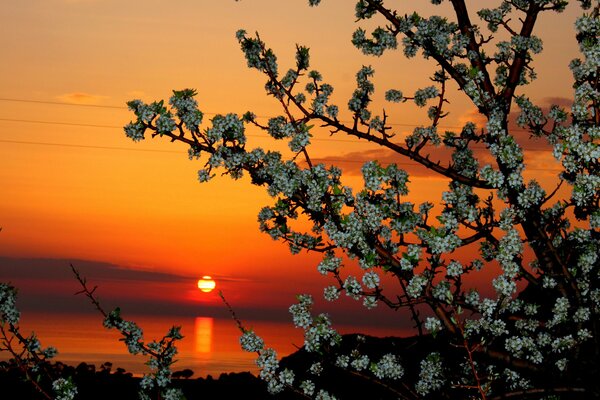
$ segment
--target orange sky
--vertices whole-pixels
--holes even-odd
[[[374,111],[383,108],[383,92],[394,87],[409,93],[429,83],[427,73],[435,67],[427,61],[404,59],[400,50],[378,59],[361,55],[349,42],[354,29],[353,2],[346,0],[324,0],[321,7],[309,8],[306,0],[234,0],[138,1],[96,0],[33,0],[3,4],[0,16],[0,47],[4,56],[0,68],[0,184],[3,190],[0,199],[0,256],[18,258],[52,258],[103,262],[125,267],[189,277],[191,286],[161,287],[140,284],[129,288],[129,295],[152,299],[170,298],[175,304],[219,305],[216,296],[194,292],[193,277],[211,274],[234,302],[258,309],[271,306],[285,309],[297,291],[309,291],[318,296],[329,281],[316,273],[317,256],[292,257],[285,246],[258,232],[257,212],[270,201],[263,189],[220,177],[200,186],[195,179],[200,163],[188,161],[184,147],[157,141],[129,142],[120,128],[132,118],[124,106],[125,101],[139,97],[147,101],[169,97],[172,89],[197,88],[202,111],[213,113],[254,111],[258,115],[273,116],[280,112],[273,101],[263,93],[264,77],[247,68],[233,33],[240,28],[257,32],[277,52],[282,68],[292,65],[295,42],[311,47],[312,64],[335,89],[333,100],[343,108],[354,87],[354,75],[363,63],[376,67]],[[545,14],[535,32],[543,38],[546,51],[536,64],[540,79],[527,89],[535,100],[571,96],[571,82],[567,64],[577,54],[571,26],[578,11],[574,4],[563,15]],[[325,131],[314,137],[313,157],[338,158],[377,149],[363,142],[332,142]],[[416,124],[425,123],[425,116],[411,106],[387,105],[386,110],[396,124],[400,136]],[[436,198],[445,187],[445,182],[422,174],[412,177],[413,202]],[[462,97],[453,96],[445,126],[458,126],[472,110]],[[548,152],[536,152],[529,177],[554,166]],[[250,130],[252,145],[271,146],[263,133]],[[120,294],[119,283],[104,282],[107,293]],[[425,13],[444,11],[423,0],[421,10]],[[360,180],[351,175],[347,181],[356,187]],[[7,268],[0,277],[11,281]],[[549,185],[553,179],[539,178]]]

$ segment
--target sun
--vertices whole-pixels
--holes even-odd
[[[197,285],[200,290],[207,293],[212,291],[216,286],[216,282],[211,278],[212,277],[207,275],[202,277],[202,278],[198,280]]]

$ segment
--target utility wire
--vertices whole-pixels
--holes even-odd
[[[133,151],[138,152],[168,153],[177,154],[183,154],[179,151],[169,150],[164,150],[146,149],[126,147],[108,146],[88,145],[76,144],[60,143],[44,142],[30,141],[10,140],[0,139],[0,142],[5,143],[18,144],[35,145],[52,146],[57,147],[80,148],[109,150]]]
[[[32,120],[20,119],[0,118],[0,121],[10,122],[31,123],[39,124],[72,126],[83,127],[103,128],[118,129],[123,129],[123,126],[90,124],[74,123],[58,121],[52,121]],[[353,143],[357,143],[357,140],[343,139],[321,138],[314,138],[311,140],[320,141],[340,142]],[[270,138],[270,136],[266,135],[247,134],[246,137],[265,138]]]
[[[83,127],[101,128],[116,129],[122,129],[124,126],[110,125],[90,124],[55,121],[32,120],[24,119],[0,118],[0,121],[10,122],[29,123],[52,125],[59,125]],[[311,141],[335,142],[348,143],[360,143],[357,141],[361,139],[346,139],[324,138],[316,138],[312,137]],[[270,136],[266,135],[247,134],[246,137],[265,138],[271,138]],[[487,147],[481,145],[475,145],[471,148],[478,149],[483,149]]]
[[[108,105],[80,104],[71,103],[54,101],[47,101],[28,99],[6,98],[0,98],[0,101],[13,102],[31,103],[44,104],[68,106],[83,107],[103,108],[112,109],[121,109],[125,110],[129,108],[124,106]],[[395,123],[388,123],[385,125],[393,126],[414,127],[419,127],[423,125],[421,124]],[[439,125],[438,128],[449,129],[462,129],[462,127],[456,126],[445,126]],[[257,115],[258,118],[266,119],[273,118],[273,116]],[[208,115],[216,115],[219,113],[209,112],[203,112],[203,114]],[[348,123],[353,123],[353,121],[341,120],[339,122]],[[516,130],[518,131],[527,132],[524,130]]]
[[[110,125],[88,124],[78,123],[74,123],[58,121],[48,121],[36,120],[18,119],[4,118],[0,118],[0,121],[12,122],[31,123],[41,124],[56,125],[76,126],[81,127],[107,128],[115,128],[119,129],[123,128],[122,126]]]
[[[0,121],[8,122],[31,123],[49,125],[56,125],[82,127],[108,129],[122,129],[122,126],[112,125],[90,124],[59,121],[34,120],[29,119],[0,118]],[[65,106],[92,107],[96,108],[119,109],[127,109],[127,107],[122,106],[108,105],[76,104],[64,102],[27,99],[7,98],[0,98],[0,101],[47,104]],[[102,148],[118,150],[147,151],[160,152],[172,152],[167,151],[136,149],[122,147],[96,146],[39,142],[11,141],[2,141],[8,143],[35,144],[54,146],[59,146],[63,145],[69,147],[94,148]],[[312,141],[351,143],[358,143],[357,139],[314,138],[311,138]],[[412,127],[416,127],[419,125],[411,124],[392,123],[387,125],[392,125]],[[248,134],[247,137],[264,138],[268,138],[271,136],[263,135]],[[485,146],[471,146],[474,148],[485,148]],[[452,127],[448,126],[446,128],[462,129],[459,127]],[[342,160],[334,160],[337,162],[347,162]],[[267,116],[262,116],[259,118],[270,118]],[[204,113],[215,115],[214,113]],[[517,130],[524,132],[526,130]]]
[[[12,102],[33,103],[42,104],[61,105],[65,106],[86,107],[100,108],[115,109],[125,109],[128,108],[123,106],[107,105],[83,104],[70,103],[66,102],[50,101],[27,99],[5,98],[0,98],[0,101]]]
[[[80,148],[111,150],[136,151],[141,152],[171,153],[172,154],[184,154],[180,151],[166,150],[140,149],[127,147],[107,146],[87,145],[60,143],[30,141],[10,140],[0,139],[0,143],[22,144],[31,145],[37,145],[61,147]],[[361,163],[363,161],[355,160],[332,159],[315,157],[314,160],[325,161],[345,162],[352,163]],[[397,165],[413,165],[413,163],[404,162],[396,163]]]
[[[127,147],[108,146],[88,145],[62,143],[42,142],[30,141],[10,140],[0,139],[0,143],[35,145],[74,148],[99,149],[104,150],[134,151],[139,152],[165,153],[176,154],[183,154],[181,151],[167,150],[143,149]],[[348,159],[340,159],[324,157],[312,157],[313,161],[359,164],[363,164],[365,161]],[[560,169],[552,168],[526,168],[527,170],[534,171],[561,171]],[[416,162],[411,163],[409,162],[393,162],[397,165],[404,165],[408,166],[421,165]]]

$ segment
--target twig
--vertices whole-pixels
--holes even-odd
[[[22,355],[27,351],[25,344],[26,339],[20,334],[18,328],[13,325],[14,324],[9,323],[9,332],[23,345],[24,349],[22,353],[19,355],[11,345],[12,339],[9,339],[5,328],[4,324],[0,324],[0,332],[2,335],[6,348],[1,350],[7,350],[13,357],[18,367],[24,374],[26,378],[43,397],[48,400],[52,400],[52,397],[45,391],[31,374],[27,364],[29,363],[22,359]],[[36,362],[40,363],[46,360],[42,360],[34,353],[30,352]],[[42,368],[50,380],[54,380],[49,371],[44,367]]]
[[[246,333],[248,331],[244,327],[241,321],[237,316],[235,312],[231,306],[225,298],[221,290],[219,290],[218,293],[219,297],[221,298],[228,310],[231,315],[232,318],[236,323],[239,329],[242,333]]]

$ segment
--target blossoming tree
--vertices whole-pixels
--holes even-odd
[[[237,36],[248,65],[266,76],[266,92],[280,103],[282,113],[262,124],[253,113],[217,115],[206,124],[191,89],[175,91],[167,106],[163,101],[147,104],[137,99],[127,103],[137,118],[125,127],[126,135],[137,142],[149,133],[188,145],[190,157],[205,161],[197,176],[202,183],[211,179],[218,169],[236,179],[248,173],[253,184],[265,187],[275,202],[259,212],[260,229],[274,238],[288,243],[293,253],[305,250],[324,254],[317,270],[332,277],[335,284],[324,289],[325,299],[334,301],[342,292],[371,308],[379,304],[392,308],[410,310],[418,337],[438,342],[435,350],[417,360],[405,359],[392,352],[377,357],[357,352],[344,353],[339,349],[340,338],[326,315],[311,315],[312,298],[303,294],[291,309],[295,324],[305,330],[305,350],[329,357],[312,365],[308,373],[280,368],[275,354],[253,332],[243,329],[242,348],[257,352],[261,375],[274,393],[288,386],[307,397],[330,398],[336,394],[316,383],[324,368],[343,368],[371,376],[398,398],[495,398],[501,396],[600,396],[598,383],[600,348],[600,177],[599,2],[579,0],[582,14],[575,24],[581,57],[569,63],[574,77],[573,105],[566,109],[555,104],[546,111],[531,101],[522,88],[536,78],[531,62],[543,44],[534,34],[535,23],[547,13],[564,11],[567,0],[496,1],[496,7],[469,11],[464,0],[448,0],[455,12],[452,18],[398,13],[385,0],[360,0],[354,5],[358,22],[374,18],[384,23],[369,34],[359,26],[351,42],[365,54],[377,56],[401,46],[407,59],[420,55],[436,66],[431,85],[408,95],[395,88],[386,88],[386,101],[426,107],[422,124],[402,141],[396,140],[387,115],[374,115],[370,107],[374,90],[372,67],[363,66],[356,75],[356,89],[346,105],[352,119],[348,123],[339,117],[342,112],[332,99],[333,87],[316,71],[310,69],[308,47],[296,46],[295,66],[283,72],[273,51],[259,38],[238,30]],[[363,165],[364,188],[353,189],[343,184],[341,168],[312,162],[310,154],[312,131],[317,124],[337,135],[346,135],[371,142],[423,166],[448,180],[448,186],[439,203],[412,204],[408,195],[408,174],[395,164],[383,165],[374,159]],[[540,183],[523,179],[528,160],[522,146],[517,142],[511,116],[515,114],[518,127],[545,141],[560,165],[556,188],[545,191]],[[446,115],[449,82],[453,82],[479,112],[479,125],[471,121],[455,131],[442,131],[440,123]],[[279,152],[247,148],[245,130],[250,124],[264,130],[275,140],[286,140],[296,157],[287,161]],[[481,270],[495,271],[488,293],[469,283],[467,277]],[[395,278],[398,290],[382,285],[382,276]],[[362,271],[358,277],[343,267],[356,262]],[[456,255],[460,248],[470,248],[471,260]],[[296,219],[310,220],[310,229],[302,230]],[[441,151],[452,154],[448,163],[439,159]],[[408,370],[417,372],[413,382],[403,375]],[[321,0],[309,0],[310,6],[318,6]]]

